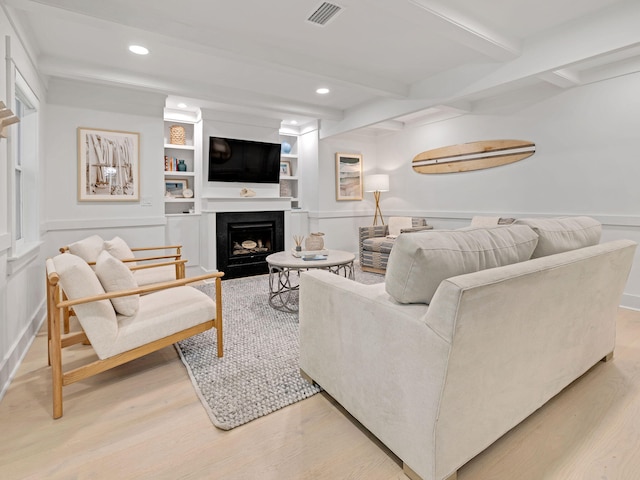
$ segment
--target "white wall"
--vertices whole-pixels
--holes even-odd
[[[604,223],[603,240],[622,237],[640,241],[640,163],[637,158],[637,144],[640,113],[640,97],[637,93],[640,73],[554,93],[529,106],[505,106],[493,101],[478,105],[473,114],[433,124],[412,128],[379,139],[377,145],[378,167],[390,173],[390,192],[383,194],[382,212],[401,214],[421,214],[431,217],[436,227],[455,228],[477,214],[511,216],[590,215]],[[437,147],[488,139],[517,139],[530,140],[536,143],[536,154],[522,161],[491,169],[453,174],[421,175],[412,170],[411,161],[417,153]],[[623,299],[625,304],[640,309],[640,259],[638,255]]]

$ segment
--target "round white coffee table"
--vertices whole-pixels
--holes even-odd
[[[294,278],[299,277],[299,272],[311,269],[320,269],[327,270],[335,274],[342,275],[347,278],[354,279],[354,265],[355,255],[346,251],[334,250],[329,250],[324,260],[307,260],[293,255],[289,252],[277,252],[266,257],[269,269],[269,304],[276,309],[288,312],[298,312],[298,298],[299,282],[292,282],[291,272],[295,272]]]

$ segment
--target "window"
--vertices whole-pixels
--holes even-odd
[[[13,128],[11,135],[11,153],[13,160],[13,180],[14,202],[12,216],[13,248],[13,256],[17,255],[30,244],[39,240],[38,226],[39,220],[38,209],[39,199],[38,195],[39,189],[37,184],[38,174],[38,121],[37,98],[20,73],[16,70],[15,87],[15,96],[13,112],[21,119]]]

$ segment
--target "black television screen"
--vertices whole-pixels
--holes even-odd
[[[214,137],[210,137],[209,148],[209,164],[208,181],[258,183],[279,183],[281,144],[273,143]]]

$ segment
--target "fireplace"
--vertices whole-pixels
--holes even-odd
[[[224,279],[268,273],[266,257],[272,253],[284,250],[284,211],[265,211],[263,212],[217,212],[216,217],[216,247],[217,269],[225,273]]]

